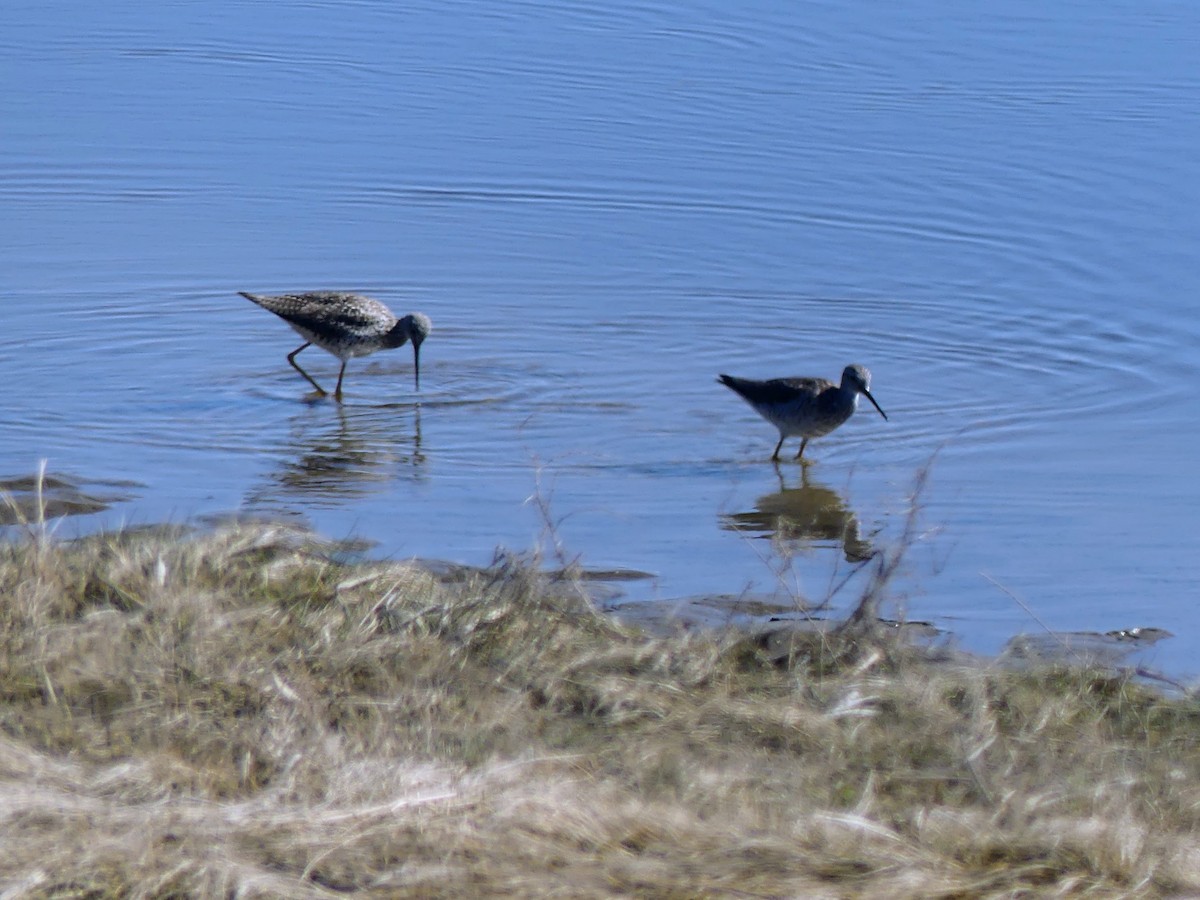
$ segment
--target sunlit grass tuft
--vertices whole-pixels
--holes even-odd
[[[152,528],[67,542],[31,537],[0,547],[0,877],[10,896],[244,895],[282,897],[544,895],[567,896],[1162,896],[1200,891],[1200,714],[1191,700],[1161,696],[1110,673],[1056,667],[1026,671],[937,663],[861,614],[853,629],[797,636],[787,656],[769,653],[751,637],[697,633],[651,638],[597,613],[569,578],[548,579],[524,560],[502,559],[488,570],[439,579],[413,564],[345,564],[338,547],[284,526],[248,525],[208,533]]]

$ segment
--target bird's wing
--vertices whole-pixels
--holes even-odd
[[[284,295],[274,311],[294,325],[318,333],[334,330],[349,334],[373,335],[392,326],[395,320],[385,305],[377,301],[352,294],[329,292],[294,295]]]
[[[822,390],[827,383],[822,379],[805,377],[771,379],[763,381],[729,377],[724,383],[749,402],[757,404],[781,405],[809,399],[816,390]]]

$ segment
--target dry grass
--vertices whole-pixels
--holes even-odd
[[[874,897],[1167,896],[1200,893],[1200,713],[1190,700],[1164,697],[1109,674],[1059,669],[1027,672],[938,664],[866,627],[798,640],[784,667],[749,640],[709,634],[652,639],[597,615],[573,588],[511,561],[451,584],[406,565],[345,565],[336,548],[277,526],[243,526],[204,535],[153,529],[63,543],[33,538],[0,547],[0,892],[1,897],[248,896],[625,896]]]

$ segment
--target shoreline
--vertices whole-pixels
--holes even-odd
[[[1059,664],[1012,667],[938,659],[885,625],[852,616],[831,630],[789,632],[785,655],[744,634],[695,630],[655,636],[598,612],[574,578],[548,577],[520,558],[442,580],[410,563],[345,563],[335,544],[283,526],[250,524],[205,532],[149,528],[74,540],[32,539],[4,544],[0,564],[4,608],[0,764],[7,815],[0,822],[0,881],[31,897],[244,893],[266,896],[630,895],[679,896],[1009,896],[1020,892],[1158,896],[1200,891],[1200,720],[1191,696],[1170,696],[1139,683],[1133,673]]]

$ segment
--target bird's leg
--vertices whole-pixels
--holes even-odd
[[[776,446],[771,458],[773,460],[778,460],[779,456],[780,448],[781,450],[784,440],[784,436],[781,434],[779,441]]]
[[[801,459],[805,448],[809,438],[802,438],[801,446],[795,458],[797,460]]]
[[[772,460],[774,470],[776,474],[779,484],[779,488],[781,492],[786,491],[786,486],[783,472],[780,466],[780,462],[777,458]]]
[[[343,361],[341,367],[334,395],[336,398],[340,399],[342,395],[342,383],[346,366],[346,361]]]
[[[287,356],[288,362],[322,395],[327,394],[322,387],[304,370],[299,365],[295,360],[296,355],[311,345],[311,342],[306,342]]]

